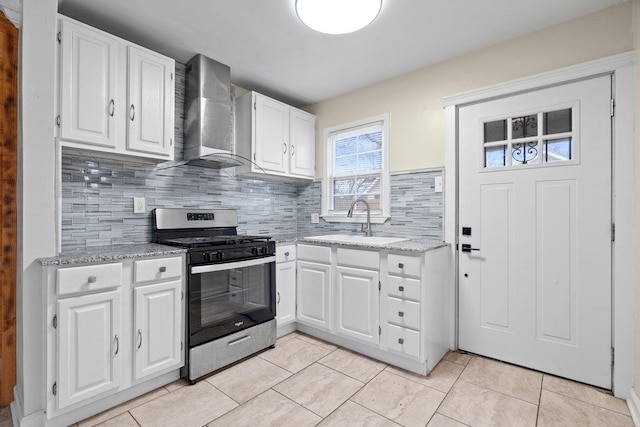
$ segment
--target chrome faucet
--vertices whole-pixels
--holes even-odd
[[[353,215],[353,210],[355,206],[358,202],[362,202],[366,205],[367,211],[367,225],[365,230],[365,224],[361,224],[361,231],[364,232],[367,237],[371,237],[372,235],[370,217],[370,207],[367,201],[361,198],[360,198],[353,201],[347,213],[347,217],[351,218]]]

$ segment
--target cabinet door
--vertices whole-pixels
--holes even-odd
[[[277,293],[276,298],[276,312],[277,326],[281,326],[288,323],[295,321],[295,299],[296,265],[295,261],[276,263],[276,289]]]
[[[299,110],[291,108],[290,113],[290,174],[311,178],[315,178],[315,116]]]
[[[325,329],[331,329],[331,265],[320,264],[304,261],[298,261],[297,272],[298,272],[297,293],[297,320],[302,323]]]
[[[180,364],[182,318],[181,301],[181,280],[136,287],[134,293],[134,380],[136,380],[173,367],[178,368]]]
[[[60,139],[107,147],[115,148],[117,139],[117,119],[123,116],[115,113],[120,109],[124,109],[124,100],[117,100],[118,40],[103,33],[61,18],[60,24],[61,40],[60,73]]]
[[[288,171],[289,151],[288,125],[289,119],[289,107],[279,102],[255,93],[255,161],[257,165],[266,170],[284,173]]]
[[[337,316],[336,333],[368,343],[379,344],[379,275],[378,271],[367,270],[343,267],[337,266],[337,283],[336,287],[337,297]]]
[[[121,380],[120,359],[124,344],[120,338],[120,306],[121,290],[113,291],[57,300],[58,322],[57,326],[58,340],[58,371],[57,386],[58,408],[64,408],[89,398],[119,388]]]
[[[127,149],[137,151],[173,157],[173,99],[174,83],[172,78],[175,67],[174,61],[170,59],[133,46],[128,46],[128,83],[127,92],[128,96],[127,113]]]

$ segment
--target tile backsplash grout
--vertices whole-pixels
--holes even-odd
[[[163,169],[148,165],[73,155],[62,154],[62,251],[90,246],[148,242],[152,239],[151,210],[157,207],[229,208],[238,209],[239,233],[269,235],[284,238],[293,238],[335,232],[359,230],[359,225],[350,224],[310,223],[311,213],[320,213],[321,182],[297,183],[266,181],[234,176],[233,169],[210,169],[186,165]],[[441,175],[441,171],[421,171],[415,173],[391,175],[391,219],[384,224],[373,225],[375,234],[434,240],[443,240],[443,193],[434,193],[434,177]],[[184,65],[176,63],[175,160],[181,160],[183,143]],[[133,197],[146,197],[147,214],[133,214]]]

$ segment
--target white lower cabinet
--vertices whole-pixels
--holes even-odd
[[[295,245],[284,245],[276,247],[276,319],[278,328],[296,321],[296,249]]]
[[[304,323],[319,328],[327,330],[331,328],[331,265],[299,260],[297,266],[298,279],[297,294],[297,322]]]
[[[379,272],[375,271],[337,266],[336,271],[337,275],[336,286],[337,308],[336,333],[371,344],[378,344],[379,340]]]
[[[298,244],[298,266],[297,289],[298,294],[297,325],[301,331],[402,368],[425,375],[439,362],[448,349],[448,284],[450,277],[450,248],[444,246],[422,252],[393,252],[388,250],[356,249],[339,245],[330,246]]]
[[[180,367],[182,344],[181,334],[182,320],[182,283],[179,279],[175,281],[139,286],[134,289],[134,365],[133,376],[134,380],[139,380],[172,367]]]
[[[53,392],[58,395],[58,408],[64,408],[92,397],[117,389],[122,381],[120,368],[122,356],[120,352],[121,326],[120,318],[121,300],[121,290],[117,290],[61,299],[57,301],[57,316],[54,321],[57,331],[59,347],[57,362],[59,380],[55,383]]]
[[[87,418],[87,407],[105,408],[103,402],[107,399],[119,404],[118,395],[127,396],[126,400],[136,396],[134,386],[140,394],[162,385],[156,382],[166,374],[174,380],[178,378],[178,370],[184,363],[183,349],[184,335],[184,255],[135,260],[126,259],[121,262],[87,264],[72,267],[50,266],[44,268],[45,300],[47,317],[46,336],[47,419],[52,421],[52,425],[65,424],[68,420]]]

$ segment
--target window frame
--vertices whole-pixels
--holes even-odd
[[[351,122],[329,127],[323,129],[323,165],[321,217],[328,222],[361,223],[366,221],[366,212],[354,212],[353,217],[349,218],[346,211],[331,211],[332,189],[332,182],[334,163],[333,136],[339,133],[344,133],[381,124],[382,130],[382,146],[381,153],[382,157],[380,179],[380,213],[371,213],[371,223],[383,223],[390,218],[390,181],[389,158],[389,112],[375,116],[369,117]],[[359,203],[358,208],[363,206]]]

